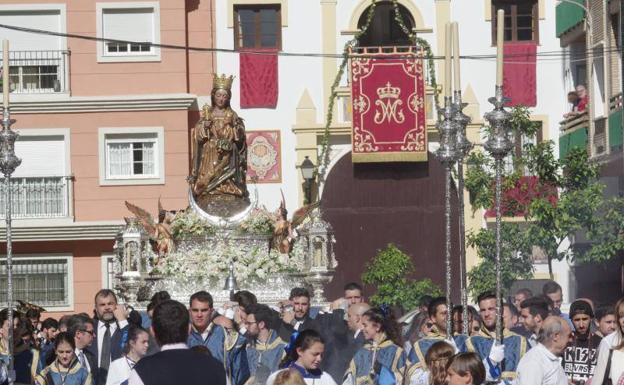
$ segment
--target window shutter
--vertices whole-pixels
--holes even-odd
[[[154,13],[152,8],[141,8],[139,9],[105,9],[102,14],[103,20],[103,37],[107,39],[111,39],[142,42],[154,42]]]
[[[56,32],[61,32],[61,22],[60,11],[56,10],[44,10],[40,11],[6,11],[0,12],[0,24],[45,30]],[[0,30],[0,39],[8,39],[11,44],[10,49],[13,51],[31,51],[58,50],[62,49],[61,38],[56,36],[23,32],[4,28]]]
[[[65,144],[63,136],[58,136],[23,136],[19,137],[15,144],[15,151],[17,156],[22,159],[22,163],[15,171],[13,177],[55,176],[63,176],[66,174],[65,167]]]

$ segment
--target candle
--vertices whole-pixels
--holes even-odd
[[[458,23],[453,21],[452,26],[453,48],[453,52],[454,84],[454,91],[461,91],[460,76],[460,52],[459,48],[458,27]]]
[[[8,110],[9,104],[9,42],[6,38],[3,41],[3,77],[2,75],[3,83],[3,107]]]
[[[503,86],[503,55],[504,33],[504,22],[505,14],[503,9],[499,9],[497,13],[497,49],[496,64],[497,68],[496,77],[496,86]]]
[[[445,77],[444,81],[445,85],[445,97],[451,97],[452,74],[451,67],[452,64],[451,59],[451,52],[452,48],[451,39],[451,24],[446,22],[445,29]]]

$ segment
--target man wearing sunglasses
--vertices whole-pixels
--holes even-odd
[[[69,333],[74,336],[75,346],[75,355],[80,363],[93,377],[97,369],[97,363],[96,358],[91,351],[87,348],[92,345],[94,338],[94,328],[92,319],[85,314],[78,314],[72,316],[69,321],[68,328]]]

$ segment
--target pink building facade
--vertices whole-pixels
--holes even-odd
[[[16,297],[42,305],[54,316],[67,312],[92,312],[94,294],[100,287],[110,287],[114,238],[123,223],[122,218],[130,215],[123,204],[126,200],[157,214],[156,201],[160,198],[165,208],[182,208],[187,206],[186,178],[189,165],[189,129],[198,119],[198,95],[209,95],[214,69],[214,53],[200,49],[214,47],[214,1],[90,1],[0,0],[0,24],[92,37],[131,41],[127,42],[100,41],[0,28],[0,39],[10,39],[11,115],[17,121],[12,127],[21,134],[15,149],[23,164],[15,171],[12,184]],[[6,297],[6,284],[0,281],[0,302]],[[183,47],[163,48],[142,42]],[[188,45],[199,50],[183,49]],[[4,244],[1,259],[6,255]]]

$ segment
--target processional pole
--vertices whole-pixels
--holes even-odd
[[[11,175],[21,163],[21,159],[17,158],[15,154],[14,147],[18,134],[11,130],[10,126],[15,122],[10,119],[9,102],[9,42],[5,39],[3,42],[3,69],[2,73],[3,85],[3,108],[2,131],[0,131],[0,170],[4,176],[5,184],[5,210],[6,232],[6,260],[7,282],[7,300],[9,331],[7,338],[9,356],[8,369],[8,380],[9,384],[13,384],[15,380],[13,338],[13,286],[12,263],[12,231],[11,226],[12,194],[10,185]]]
[[[460,73],[460,60],[458,22],[452,23],[453,46],[454,88],[454,103],[455,113],[452,119],[458,124],[457,129],[456,144],[458,156],[457,161],[457,184],[458,200],[459,222],[459,258],[460,290],[462,310],[462,334],[469,334],[469,326],[467,290],[466,263],[465,233],[464,192],[464,186],[463,163],[465,158],[474,146],[467,140],[466,129],[471,120],[471,118],[462,112],[468,104],[462,103]]]
[[[451,290],[452,273],[451,267],[451,172],[453,167],[457,160],[457,156],[456,137],[459,124],[452,119],[455,113],[455,108],[452,102],[451,81],[452,76],[451,69],[451,24],[447,23],[445,27],[446,36],[445,55],[445,90],[444,107],[438,109],[439,118],[437,125],[440,137],[440,146],[436,153],[437,157],[445,167],[445,251],[446,295],[447,306],[446,333],[448,339],[452,339],[453,334],[452,315]]]
[[[501,204],[502,174],[503,160],[513,147],[513,143],[509,140],[509,121],[511,114],[504,109],[504,104],[510,100],[503,96],[503,75],[504,11],[498,9],[497,16],[497,74],[495,90],[495,96],[488,99],[490,103],[494,105],[494,110],[485,114],[485,118],[490,122],[490,131],[489,136],[484,146],[485,148],[495,160],[495,167],[496,177],[495,182],[496,238],[496,257],[495,261],[496,275],[496,338],[499,344],[503,342],[502,303],[501,260]]]

